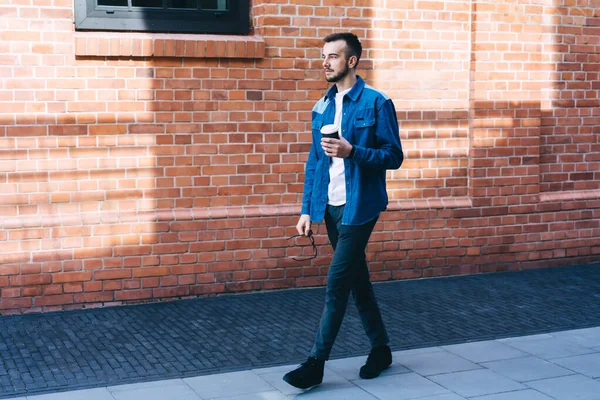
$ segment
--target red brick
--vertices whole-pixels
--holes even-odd
[[[83,285],[83,290],[86,292],[94,292],[101,291],[103,286],[102,283],[103,282],[84,282]]]
[[[128,268],[126,269],[121,269],[99,270],[94,272],[94,280],[107,280],[132,278],[132,270]]]
[[[152,289],[142,289],[140,290],[129,290],[117,292],[115,294],[115,300],[120,301],[132,300],[147,299],[152,297]]]
[[[34,275],[24,275],[10,276],[9,281],[11,286],[25,286],[34,285],[47,284],[51,283],[52,277],[50,274],[36,274]]]
[[[37,307],[72,304],[73,302],[73,294],[62,294],[60,295],[50,295],[39,297],[34,298],[33,305]]]
[[[21,295],[21,289],[19,288],[2,288],[1,291],[1,296],[3,299],[6,298],[11,298],[20,297]]]
[[[139,281],[134,281],[108,280],[103,282],[102,287],[103,291],[115,291],[123,289],[135,289],[140,287]]]
[[[190,294],[196,295],[200,295],[216,293],[221,293],[225,290],[225,285],[220,283],[216,283],[218,284],[207,284],[197,285],[190,287]]]
[[[133,270],[133,277],[136,278],[147,277],[164,276],[169,275],[170,271],[170,267],[149,267],[145,268],[138,268]]]
[[[52,279],[53,283],[79,282],[88,281],[92,279],[92,272],[68,272],[66,273],[56,273],[52,274]]]
[[[5,275],[15,275],[19,273],[19,265],[17,264],[12,264],[8,265],[0,265],[0,276]]]
[[[23,309],[29,309],[32,305],[32,298],[16,298],[6,299],[2,298],[0,301],[0,310],[5,310],[12,309],[16,310]]]
[[[153,289],[153,297],[158,298],[176,297],[180,297],[189,295],[190,289],[189,287],[173,287],[169,288],[157,288]]]
[[[124,246],[122,247],[118,247],[114,250],[115,256],[122,256],[120,257],[135,255],[144,255],[151,254],[152,250],[152,246]]]
[[[141,279],[141,287],[145,289],[146,288],[155,288],[161,285],[160,284],[159,278],[153,277],[147,277]]]
[[[185,252],[189,249],[187,244],[157,244],[152,246],[152,253],[155,254],[181,253]]]
[[[114,294],[111,292],[101,292],[97,293],[80,293],[74,295],[74,303],[91,303],[106,302],[110,302],[114,300]]]

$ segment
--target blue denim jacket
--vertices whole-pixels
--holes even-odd
[[[388,199],[386,188],[386,169],[399,169],[404,158],[399,135],[399,130],[395,108],[391,99],[365,83],[361,77],[357,75],[357,80],[350,91],[344,96],[343,103],[342,131],[345,139],[355,147],[354,157],[344,159],[346,183],[346,202],[342,224],[347,225],[361,225],[377,217],[387,207]],[[320,143],[322,138],[320,130],[323,125],[333,124],[335,115],[335,96],[337,92],[337,86],[333,85],[324,97],[317,102],[312,111],[312,144],[305,170],[305,180],[301,214],[309,214],[312,222],[323,222],[328,197],[329,173],[331,158],[325,155]]]

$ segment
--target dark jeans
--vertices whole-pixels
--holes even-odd
[[[311,355],[319,359],[327,360],[344,317],[350,292],[352,292],[364,329],[371,343],[372,348],[387,344],[389,340],[379,309],[371,283],[365,253],[366,246],[376,222],[377,218],[363,225],[357,226],[349,226],[341,224],[344,206],[332,206],[328,205],[326,210],[325,221],[329,238],[334,250],[333,258],[328,271],[328,276],[325,305]]]

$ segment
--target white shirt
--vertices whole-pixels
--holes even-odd
[[[329,171],[330,181],[328,188],[328,205],[340,206],[346,203],[346,193],[345,176],[344,159],[340,158],[332,157]],[[336,110],[334,124],[338,126],[338,132],[341,138],[343,136],[342,127],[342,120],[343,98],[345,94],[349,92],[352,89],[350,88],[342,92],[336,93]]]

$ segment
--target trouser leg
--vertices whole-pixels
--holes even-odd
[[[341,224],[344,206],[327,206],[325,220],[329,238],[334,249],[332,261],[329,268],[325,304],[312,353],[314,357],[327,360],[344,317],[350,292],[356,287],[361,309],[365,312],[372,312],[373,308],[370,298],[374,299],[374,295],[371,296],[365,286],[356,284],[357,278],[365,280],[365,270],[368,278],[364,253],[368,241],[377,219],[372,220],[361,226],[347,226]],[[371,335],[377,340],[383,341],[380,333]],[[365,321],[370,324],[373,317],[365,317]]]
[[[365,257],[363,252],[363,256],[360,260],[356,279],[352,288],[352,292],[361,320],[364,329],[366,334],[369,339],[372,348],[380,346],[387,345],[389,341],[388,335],[384,325],[372,285],[370,281],[369,272]]]

